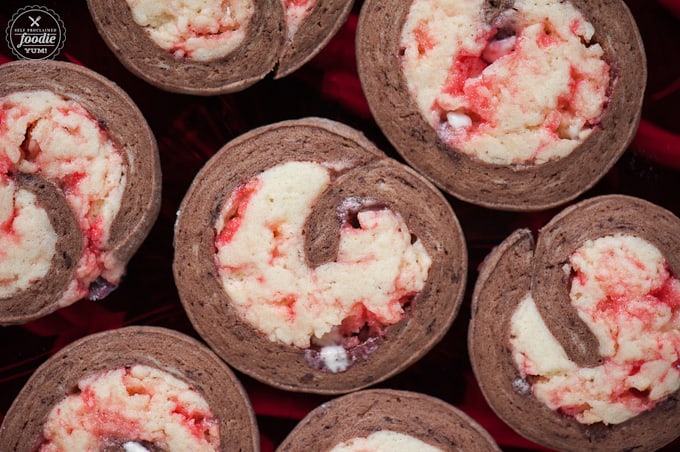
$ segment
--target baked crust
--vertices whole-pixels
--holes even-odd
[[[3,64],[0,68],[0,97],[17,91],[47,90],[80,103],[99,123],[123,152],[122,156],[127,170],[127,179],[120,210],[112,224],[107,248],[119,263],[127,263],[142,243],[156,219],[160,208],[161,192],[161,171],[156,141],[142,114],[131,99],[117,85],[91,70],[65,62],[25,60]],[[39,175],[18,175],[18,179],[36,194],[40,202],[46,209],[52,225],[59,237],[51,269],[42,282],[8,299],[1,299],[0,324],[21,323],[43,316],[59,308],[57,303],[71,278],[82,251],[82,235],[76,219],[67,207],[65,199],[54,184],[42,179]]]
[[[680,221],[672,213],[644,200],[621,195],[608,195],[587,200],[567,208],[541,229],[535,243],[530,230],[517,230],[502,243],[486,258],[474,290],[468,344],[473,369],[485,397],[495,412],[509,425],[519,433],[535,442],[560,450],[654,450],[674,440],[680,431],[680,396],[677,391],[651,410],[620,424],[612,425],[597,424],[583,425],[572,418],[555,412],[533,397],[512,361],[510,343],[510,320],[516,308],[529,291],[550,331],[564,348],[570,359],[583,366],[596,366],[600,361],[597,341],[577,316],[568,299],[569,277],[562,269],[571,254],[588,240],[618,233],[632,234],[647,240],[660,250],[676,276],[680,270],[680,245],[677,240],[680,230]]]
[[[421,357],[443,337],[456,315],[463,295],[467,269],[467,251],[460,225],[444,197],[426,180],[410,169],[386,157],[360,133],[338,123],[316,117],[279,123],[254,130],[228,143],[209,161],[196,177],[181,205],[175,232],[173,269],[181,300],[194,327],[219,355],[235,368],[265,383],[287,390],[329,394],[346,392],[378,382],[403,370]],[[410,231],[421,240],[432,261],[425,287],[415,298],[405,320],[388,328],[378,351],[354,363],[347,371],[335,374],[314,369],[307,361],[303,349],[273,342],[241,319],[231,306],[219,280],[214,259],[214,222],[232,190],[268,168],[289,161],[340,162],[344,168],[334,172],[330,186],[317,202],[304,227],[306,260],[312,268],[336,258],[340,220],[335,210],[345,198],[358,197],[367,208],[373,205],[386,206],[401,214]]]
[[[169,373],[186,382],[205,398],[219,422],[221,444],[237,450],[250,451],[259,451],[259,437],[254,414],[244,389],[229,368],[213,353],[202,344],[190,337],[175,331],[157,327],[135,326],[91,335],[77,341],[58,352],[37,369],[18,395],[10,408],[0,429],[0,449],[4,451],[36,451],[43,438],[42,428],[53,406],[71,393],[83,377],[100,372],[138,364],[150,366]]]
[[[407,162],[451,195],[468,202],[499,210],[524,211],[542,210],[560,205],[575,198],[593,186],[614,164],[624,152],[634,136],[639,120],[646,78],[646,61],[642,41],[633,18],[623,1],[598,1],[575,0],[571,1],[596,29],[593,40],[602,46],[613,79],[608,93],[609,102],[602,115],[600,124],[582,144],[564,158],[538,165],[519,165],[507,166],[484,163],[444,144],[436,132],[423,118],[409,93],[400,62],[400,37],[411,3],[405,0],[367,0],[362,7],[358,25],[356,50],[359,76],[372,113],[383,132]],[[505,8],[509,2],[485,2],[485,11],[479,12],[492,19],[498,8]]]
[[[320,406],[311,412],[299,423],[278,448],[278,452],[309,450],[329,450],[338,444],[356,437],[365,437],[377,431],[388,430],[408,435],[443,450],[500,451],[494,440],[482,427],[460,410],[436,398],[423,394],[413,392],[384,389],[360,391],[334,399]]]
[[[336,0],[317,2],[310,15],[302,23],[291,41],[287,43],[285,11],[281,0],[254,0],[255,10],[242,45],[223,58],[203,62],[176,58],[153,42],[144,29],[135,23],[130,9],[124,0],[88,0],[88,7],[98,31],[108,46],[127,69],[154,86],[172,92],[197,95],[215,95],[240,91],[258,82],[274,71],[276,78],[284,77],[297,69],[319,52],[328,42],[344,22],[352,7],[352,0]]]

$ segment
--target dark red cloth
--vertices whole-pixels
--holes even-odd
[[[84,1],[31,1],[27,4],[48,6],[62,16],[67,30],[66,46],[58,58],[86,66],[117,82],[135,100],[150,124],[158,140],[163,173],[163,201],[160,216],[149,237],[128,266],[128,272],[120,287],[102,302],[83,301],[26,325],[0,328],[0,419],[34,369],[57,350],[83,335],[133,324],[165,326],[198,337],[181,307],[171,272],[173,226],[178,205],[197,171],[227,141],[256,127],[282,120],[310,116],[329,117],[359,129],[391,156],[399,158],[373,121],[359,82],[354,54],[354,37],[361,1],[357,2],[345,26],[320,54],[301,69],[283,80],[267,79],[240,93],[205,98],[165,93],[134,77],[120,64],[99,37],[90,18]],[[621,193],[640,196],[680,214],[680,67],[680,0],[629,0],[629,4],[639,24],[647,50],[649,77],[642,124],[630,150],[603,180],[583,197],[606,193]],[[471,372],[465,345],[471,291],[477,274],[475,270],[487,253],[517,227],[540,228],[556,211],[522,214],[491,211],[449,198],[467,236],[470,259],[468,290],[460,315],[444,340],[419,362],[401,374],[378,386],[427,392],[461,408],[488,429],[504,450],[543,450],[510,430],[488,407]],[[272,451],[305,414],[330,397],[296,394],[273,389],[239,374],[250,396],[260,426],[263,451]],[[0,24],[3,32],[12,13],[28,3],[4,0],[0,6]],[[0,48],[0,64],[13,59],[3,39]],[[666,450],[679,450],[678,440]]]

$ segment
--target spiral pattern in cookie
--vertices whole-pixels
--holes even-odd
[[[508,425],[527,438],[558,450],[618,450],[630,447],[652,450],[671,442],[680,430],[678,395],[678,361],[680,330],[678,323],[678,286],[680,221],[670,212],[641,199],[620,195],[606,195],[580,202],[564,210],[540,230],[536,241],[529,230],[518,230],[497,247],[484,262],[474,292],[468,344],[474,372],[491,407]]]
[[[159,212],[161,175],[156,141],[139,109],[119,87],[95,72],[69,63],[45,61],[23,61],[4,64],[0,69],[3,147],[0,157],[2,192],[1,222],[3,271],[0,289],[0,324],[22,323],[45,315],[82,298],[101,299],[119,284],[127,263],[146,237]],[[27,273],[28,268],[45,267],[43,272]]]
[[[386,157],[358,131],[330,120],[309,118],[275,124],[251,131],[224,146],[199,172],[181,205],[175,232],[174,274],[182,302],[194,326],[219,355],[236,368],[268,384],[291,390],[325,393],[339,393],[376,383],[408,367],[442,338],[457,313],[465,284],[467,267],[465,242],[458,221],[445,199],[432,185],[408,168]]]
[[[202,450],[222,450],[225,446],[247,451],[259,451],[259,439],[254,414],[246,394],[239,381],[221,359],[196,340],[179,332],[157,327],[134,326],[88,336],[75,342],[58,352],[36,370],[14,401],[0,430],[0,448],[10,451],[49,450],[60,440],[89,438],[97,444],[97,449],[108,447],[122,449],[127,443],[136,443],[136,450],[170,450],[187,448],[187,441],[210,440],[213,447]],[[73,425],[74,431],[61,431],[64,425]],[[157,425],[161,419],[166,419],[168,425]],[[80,448],[75,441],[68,449]],[[182,429],[188,433],[182,438]]]
[[[535,46],[528,36],[522,36],[528,28],[514,1],[493,2],[478,0],[479,12],[468,11],[472,4],[451,2],[441,4],[398,0],[364,2],[357,31],[357,61],[361,83],[376,121],[391,142],[408,163],[453,196],[471,203],[500,210],[529,211],[557,206],[575,198],[595,184],[617,161],[633,138],[639,120],[646,77],[644,49],[633,18],[622,1],[520,2],[524,5],[540,4],[545,12],[547,3],[560,8],[571,3],[584,17],[574,19],[570,33],[568,22],[564,27],[575,43],[585,42],[583,20],[595,27],[592,40],[583,45],[585,54],[598,46],[604,54],[600,60],[610,67],[603,75],[593,75],[592,80],[609,79],[601,113],[586,121],[587,137],[579,137],[579,126],[572,130],[558,120],[581,97],[573,91],[584,78],[579,72],[587,65],[578,62],[565,65],[563,89],[571,90],[545,105],[551,112],[533,112],[534,105],[545,100],[555,80],[534,82],[527,87],[523,79],[550,67],[558,57],[548,53],[531,62],[522,63],[523,48],[534,46],[537,54],[550,51],[556,32],[548,27]],[[524,135],[514,140],[511,136],[526,118],[529,131],[546,132],[534,152],[539,153],[551,141],[582,139],[569,154],[540,163],[525,162],[502,164],[493,159],[485,160],[462,150],[470,136],[484,140],[488,131],[507,121],[515,124],[498,134],[497,141],[514,151],[530,154],[528,140]],[[441,78],[443,94],[432,102],[416,99],[437,87],[437,65],[443,65],[446,77]],[[404,67],[408,59],[424,64],[410,71],[422,77],[422,86],[407,77]],[[466,12],[460,16],[449,16],[445,25],[438,24],[439,16],[429,16],[435,8],[441,8],[443,18],[454,7]],[[411,6],[417,2],[424,19],[418,24],[406,26]],[[452,62],[445,58],[427,64],[427,58],[443,54],[458,44],[461,49]],[[507,85],[497,82],[492,67],[502,65],[497,72],[511,78]],[[414,41],[408,48],[401,39],[405,29]],[[490,152],[491,145],[485,141],[479,147],[481,153]],[[557,70],[545,70],[546,77],[556,76]],[[479,30],[468,28],[478,21]],[[430,117],[426,117],[421,108],[428,109]],[[474,105],[460,104],[464,98]],[[590,93],[582,99],[593,99]],[[516,104],[511,111],[506,106]]]

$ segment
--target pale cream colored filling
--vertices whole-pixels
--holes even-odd
[[[538,164],[566,156],[588,137],[596,125],[607,101],[607,88],[609,84],[609,66],[603,61],[603,51],[599,44],[590,43],[595,30],[570,3],[556,0],[516,0],[512,9],[505,13],[494,27],[485,23],[481,13],[484,0],[414,0],[401,34],[402,66],[409,91],[423,116],[436,130],[443,141],[484,162],[498,164]]]
[[[321,338],[351,314],[361,313],[364,308],[384,325],[394,324],[403,317],[402,298],[422,290],[432,261],[419,239],[411,244],[411,236],[401,216],[389,210],[363,211],[358,214],[360,228],[342,227],[337,260],[311,269],[305,260],[303,226],[317,199],[330,184],[330,172],[322,165],[309,162],[288,162],[267,170],[236,191],[225,205],[216,224],[216,261],[221,282],[234,307],[244,319],[272,340],[300,347],[309,347],[311,338]],[[339,356],[340,368],[343,361]]]
[[[198,61],[209,61],[225,57],[241,45],[246,35],[249,23],[255,11],[254,2],[250,0],[126,0],[136,23],[144,28],[151,38],[158,46],[179,58],[186,58]]]
[[[549,407],[574,416],[581,423],[619,424],[652,407],[680,388],[680,281],[670,275],[666,263],[657,248],[640,238],[624,235],[616,235],[589,241],[573,254],[565,272],[578,272],[572,282],[570,297],[580,316],[598,338],[604,365],[591,368],[580,368],[568,358],[564,350],[549,331],[529,294],[514,313],[511,325],[511,341],[514,361],[522,374],[535,380],[532,387],[534,395]]]
[[[403,452],[442,452],[442,450],[410,435],[388,430],[381,430],[370,434],[366,437],[358,437],[350,439],[339,444],[332,448],[330,452],[392,452],[396,451]]]
[[[22,290],[29,288],[32,284],[45,276],[51,267],[51,262],[56,250],[57,236],[44,209],[37,205],[37,200],[34,194],[26,190],[18,189],[12,181],[8,181],[6,185],[0,185],[0,298],[7,298]]]
[[[49,91],[15,92],[0,99],[0,166],[5,173],[0,181],[6,187],[14,173],[37,174],[53,183],[62,190],[83,232],[83,252],[76,266],[74,277],[59,304],[65,306],[86,296],[91,283],[101,276],[112,284],[117,284],[124,270],[124,264],[119,262],[106,251],[111,227],[120,207],[126,182],[126,170],[122,153],[93,117],[78,102],[67,100]],[[36,240],[28,234],[24,234],[22,240]]]
[[[128,450],[139,450],[134,443],[147,442],[167,451],[220,451],[219,422],[214,416],[208,403],[195,389],[167,372],[143,365],[135,365],[128,368],[123,368],[97,373],[84,378],[78,382],[78,393],[68,396],[53,407],[43,428],[43,441],[40,452],[93,451],[101,450],[113,442],[120,442]]]

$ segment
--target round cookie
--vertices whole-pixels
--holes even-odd
[[[175,232],[175,254],[173,268],[182,303],[196,329],[215,351],[231,365],[254,378],[282,389],[316,393],[343,393],[373,384],[399,372],[415,362],[442,338],[456,315],[463,295],[467,265],[465,241],[457,219],[443,196],[423,178],[408,168],[386,157],[360,133],[339,123],[317,118],[282,122],[251,131],[224,146],[197,175],[181,205]],[[310,272],[337,260],[341,229],[354,222],[359,212],[386,208],[400,215],[411,234],[411,244],[419,240],[431,259],[431,265],[422,289],[413,294],[404,306],[403,320],[385,327],[383,334],[357,337],[361,344],[345,351],[353,358],[353,364],[339,372],[331,371],[312,347],[295,346],[269,337],[255,328],[235,309],[220,280],[215,255],[216,240],[215,223],[223,206],[246,182],[272,168],[280,166],[289,162],[313,162],[329,169],[330,183],[314,202],[303,226],[304,241],[300,251]]]
[[[376,432],[387,431],[403,434],[417,439],[441,450],[465,450],[496,451],[500,450],[490,435],[473,420],[460,410],[436,398],[423,394],[413,392],[384,389],[360,391],[334,399],[320,406],[308,414],[287,437],[277,450],[281,452],[303,450],[330,450],[339,444],[355,438],[366,437]]]
[[[493,410],[510,426],[528,439],[558,450],[620,450],[625,449],[654,450],[672,441],[680,431],[680,407],[677,390],[651,408],[621,423],[580,423],[571,415],[551,409],[534,396],[531,379],[522,375],[515,364],[511,342],[511,319],[527,294],[531,293],[537,309],[551,334],[563,348],[566,356],[580,367],[595,368],[603,364],[598,339],[579,316],[569,297],[572,275],[563,270],[571,255],[588,241],[623,234],[642,238],[659,249],[669,266],[671,274],[677,275],[680,268],[680,248],[677,241],[680,222],[672,213],[641,199],[618,195],[607,195],[584,201],[567,208],[541,229],[536,241],[529,230],[517,230],[494,250],[485,261],[474,290],[468,344],[473,369],[482,391]],[[636,395],[645,396],[643,391]]]
[[[38,448],[43,440],[43,426],[54,406],[70,394],[77,393],[77,385],[84,377],[114,369],[125,368],[136,365],[144,365],[166,373],[186,383],[208,402],[211,410],[219,422],[219,435],[222,448],[226,445],[250,451],[259,450],[259,438],[254,415],[245,392],[235,376],[219,358],[196,340],[178,332],[156,327],[127,327],[121,329],[95,334],[76,341],[57,353],[41,366],[28,381],[13,403],[0,430],[0,449],[10,451],[30,451]],[[110,439],[121,444],[128,441],[139,441],[140,438],[115,437]]]
[[[155,43],[144,29],[134,21],[132,12],[126,1],[110,0],[98,1],[88,0],[88,7],[98,31],[106,43],[123,65],[137,76],[157,87],[167,91],[197,95],[215,95],[240,91],[254,84],[273,72],[275,78],[284,77],[297,69],[314,56],[325,46],[344,22],[351,9],[353,2],[349,0],[316,1],[293,35],[289,36],[286,18],[286,5],[280,0],[253,0],[254,12],[247,24],[245,38],[236,48],[224,56],[202,61],[184,57],[178,58]]]
[[[47,61],[21,61],[4,64],[0,69],[0,98],[18,92],[47,91],[81,105],[120,150],[126,173],[125,185],[119,210],[112,222],[108,239],[102,251],[107,253],[109,263],[124,266],[143,242],[156,219],[160,207],[161,179],[160,165],[156,141],[142,114],[130,98],[118,86],[95,72],[70,63]],[[46,315],[61,307],[59,300],[74,276],[74,271],[83,251],[83,233],[80,229],[78,218],[67,203],[64,191],[40,172],[32,173],[10,170],[8,177],[23,188],[35,194],[39,205],[46,209],[57,238],[56,249],[48,273],[40,280],[0,301],[0,324],[22,323]],[[101,298],[118,282],[100,281],[101,278],[93,282],[88,297],[95,299]]]
[[[607,93],[608,101],[593,132],[567,156],[539,164],[505,164],[488,163],[446,144],[421,113],[409,89],[402,67],[403,51],[400,47],[401,34],[412,2],[403,0],[369,0],[363,4],[357,32],[357,56],[360,79],[371,110],[379,126],[406,161],[448,193],[462,200],[493,209],[520,211],[540,210],[563,204],[589,189],[608,171],[623,153],[632,139],[639,120],[646,78],[645,55],[635,22],[623,1],[603,1],[589,2],[574,0],[573,4],[595,28],[593,41],[603,47],[605,60],[610,67],[611,82]],[[480,13],[490,25],[504,12],[512,9],[513,2],[485,2]]]

